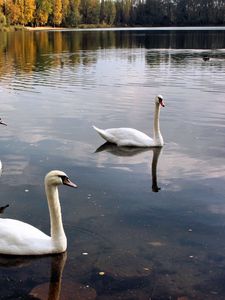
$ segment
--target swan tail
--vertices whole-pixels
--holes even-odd
[[[93,127],[92,125],[93,129],[95,129],[101,137],[107,141],[108,141],[108,138],[107,138],[104,130],[100,129],[97,127],[93,125]]]

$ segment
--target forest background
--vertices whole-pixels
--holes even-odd
[[[92,24],[95,26],[153,26],[204,26],[208,25],[217,26],[225,25],[225,0],[0,0],[0,26],[12,25],[33,26],[76,27],[82,24]]]

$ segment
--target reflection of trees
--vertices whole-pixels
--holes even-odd
[[[183,50],[187,50],[202,49],[206,51],[210,51],[210,56],[213,56],[215,58],[220,58],[225,59],[225,53],[218,53],[216,49],[224,49],[225,45],[225,41],[223,39],[223,32],[198,31],[185,31],[179,30],[177,31],[170,31],[169,33],[164,31],[154,32],[149,32],[146,38],[146,48],[150,50],[146,53],[146,61],[149,66],[157,65],[163,62],[166,63],[169,61],[179,63],[177,62],[184,63],[188,62],[187,57],[187,51],[182,51]],[[201,52],[193,52],[192,55],[198,57],[202,59],[203,54],[201,50]],[[157,51],[157,49],[168,49],[163,51]],[[181,50],[181,51],[180,52],[176,51],[172,51],[177,49]],[[169,49],[171,51],[166,51]]]
[[[22,31],[11,33],[0,33],[0,76],[12,72],[21,72],[30,73],[36,70],[42,70],[69,65],[83,64],[87,65],[96,62],[98,49],[117,48],[123,48],[127,49],[134,48],[161,49],[225,49],[225,41],[223,37],[223,31],[214,31],[212,35],[207,31],[114,31],[79,31],[45,32],[26,32]],[[165,55],[151,55],[149,52],[146,58],[148,64],[158,63],[162,60],[169,59],[169,57],[165,58]],[[90,55],[86,53],[86,50],[94,52]],[[178,57],[182,60],[186,57]]]
[[[177,30],[179,31],[173,30],[175,31],[150,31],[146,32],[145,40],[145,44],[146,48],[161,48],[166,49],[170,48],[177,49],[224,49],[225,47],[224,33],[221,31],[209,31],[193,30],[187,31]]]

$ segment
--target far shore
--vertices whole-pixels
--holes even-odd
[[[175,27],[177,26],[165,27],[115,27],[107,27],[98,26],[94,27],[93,25],[87,26],[85,24],[84,28],[83,26],[79,27],[69,27],[71,28],[65,27],[60,27],[42,26],[38,26],[34,27],[28,26],[22,27],[26,30],[31,31],[86,31],[84,30],[92,31],[109,30],[109,31],[113,30],[117,31],[126,30],[225,30],[225,26],[183,26]]]
[[[59,27],[43,26],[38,26],[34,27],[28,26],[23,27],[27,30],[32,31],[48,31],[55,30],[53,31],[60,30],[58,31],[65,30],[73,30],[78,28],[71,28]]]
[[[64,27],[42,26],[34,26],[36,27],[28,26],[20,26],[22,25],[14,26],[6,26],[0,27],[0,32],[3,31],[9,32],[10,31],[18,31],[23,30],[36,32],[39,31],[47,31],[45,32],[52,31],[60,31],[58,32],[67,31],[140,31],[144,30],[149,31],[177,31],[181,30],[185,31],[187,30],[191,31],[200,30],[212,30],[210,31],[216,30],[220,30],[225,31],[225,26],[161,26],[163,27],[157,26],[158,27],[150,26],[145,27],[141,26],[133,27],[126,26],[122,27],[110,26],[99,24],[100,25],[92,24],[81,24],[77,27]]]
[[[38,26],[32,27],[30,26],[26,26],[22,27],[26,30],[31,31],[77,31],[82,30],[108,30],[117,29],[117,27],[109,26],[98,25],[94,25],[90,24],[88,25],[84,24],[86,25],[81,25],[78,27],[62,27],[44,26]],[[124,29],[128,27],[123,27]]]

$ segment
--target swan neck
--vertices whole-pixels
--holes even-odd
[[[46,184],[45,186],[48,203],[49,210],[50,216],[51,232],[51,236],[53,240],[59,240],[66,237],[65,236],[65,235],[63,227],[61,211],[61,206],[60,206],[58,190],[57,186],[51,185]]]
[[[160,108],[159,104],[156,103],[155,106],[154,118],[153,131],[153,137],[156,144],[158,144],[158,143],[159,139],[161,142],[162,138],[160,130],[159,120],[160,112]]]

